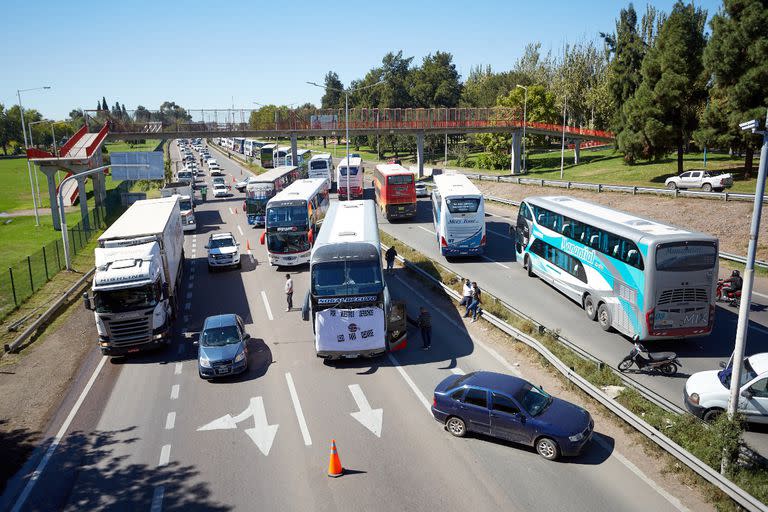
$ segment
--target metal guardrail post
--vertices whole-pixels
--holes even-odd
[[[28,270],[30,285],[30,289],[33,294],[34,291],[34,287],[32,271],[31,266],[31,260],[30,256],[27,256]]]
[[[42,249],[44,265],[46,277],[46,281],[50,280],[48,269],[46,251],[44,246],[43,245]]]
[[[10,282],[15,306],[18,306],[18,304],[15,286],[12,267],[8,268],[10,278]]]

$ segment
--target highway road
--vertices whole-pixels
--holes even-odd
[[[411,315],[417,306],[427,304],[434,318],[433,350],[422,352],[418,336],[411,332],[408,349],[373,360],[328,364],[315,357],[311,325],[301,321],[299,309],[286,312],[283,291],[285,269],[269,267],[264,248],[257,244],[261,231],[248,226],[242,210],[242,195],[207,201],[197,207],[198,231],[185,235],[184,308],[173,344],[165,350],[129,358],[102,359],[95,369],[92,388],[63,434],[61,445],[22,502],[17,500],[25,482],[16,482],[2,504],[22,503],[18,510],[348,510],[630,510],[685,510],[684,506],[620,456],[621,447],[596,427],[596,438],[580,457],[554,463],[545,461],[532,450],[485,438],[454,439],[433,419],[429,410],[434,385],[446,376],[481,369],[511,373],[518,371],[483,341],[473,338],[454,309],[435,309],[402,270],[387,278],[393,296],[407,298]],[[239,377],[209,383],[198,378],[193,342],[205,316],[228,312],[241,315],[252,338],[249,344],[249,371]],[[210,232],[232,231],[244,252],[242,270],[207,273],[205,243]],[[427,223],[421,222],[412,226],[400,225],[405,241],[428,249]],[[335,438],[346,474],[337,480],[326,477],[330,442]],[[308,287],[308,272],[305,266],[292,271],[298,304]],[[227,174],[240,178],[241,169],[228,159],[218,157]],[[479,282],[484,275],[474,269],[494,264],[468,263]]]

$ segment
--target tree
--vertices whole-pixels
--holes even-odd
[[[652,46],[648,51],[642,64],[642,81],[633,97],[623,105],[623,114],[626,118],[626,125],[619,134],[617,142],[620,150],[624,152],[626,161],[632,163],[638,158],[660,158],[676,147],[679,173],[683,171],[683,153],[691,135],[697,126],[697,111],[706,95],[702,56],[706,41],[703,30],[706,19],[706,12],[690,4],[686,5],[679,0],[664,21]]]
[[[745,150],[745,171],[747,178],[752,175],[754,150],[761,144],[760,137],[738,130],[738,124],[747,120],[765,118],[765,110],[768,103],[768,6],[765,0],[724,0],[722,9],[711,19],[712,37],[704,53],[704,63],[714,82],[709,104],[702,117],[703,132],[698,132],[699,139],[708,140],[732,149]]]
[[[461,86],[459,74],[453,61],[453,57],[450,53],[437,51],[434,55],[430,54],[425,57],[421,66],[413,71],[411,75],[412,84],[410,93],[415,105],[421,107],[454,107],[458,105],[461,95]]]
[[[325,75],[324,84],[326,88],[321,100],[321,108],[326,109],[335,109],[344,107],[344,96],[342,92],[344,87],[336,72],[330,71]]]
[[[107,112],[109,111],[109,107],[107,102],[104,96],[103,95],[102,102],[101,106],[102,105],[100,110],[107,111]]]
[[[591,91],[599,86],[599,77],[604,76],[607,63],[604,56],[590,40],[564,46],[563,57],[554,71],[552,89],[559,98],[567,97],[569,120],[569,124],[575,124],[581,127],[594,125],[595,112],[596,108],[604,108],[604,106],[596,106],[594,102],[600,99],[600,95],[592,95]]]
[[[601,32],[600,35],[604,40],[610,59],[607,76],[607,89],[614,104],[617,108],[612,118],[612,127],[617,133],[624,129],[626,121],[622,116],[621,106],[634,95],[641,82],[641,69],[646,50],[645,45],[638,30],[638,24],[637,15],[631,2],[628,7],[620,11],[619,18],[616,22],[615,32],[611,34]]]
[[[463,85],[461,97],[461,105],[471,107],[491,107],[495,105],[499,97],[504,96],[518,84],[524,85],[528,83],[523,77],[514,71],[510,71],[498,73],[494,73],[490,65],[484,67],[479,65],[471,68],[468,77]]]
[[[524,81],[521,85],[535,84],[549,86],[552,81],[554,67],[552,58],[549,51],[546,56],[542,56],[540,50],[541,46],[540,42],[526,44],[523,56],[521,56],[515,64],[513,70],[517,72],[521,77],[524,77]]]
[[[145,107],[139,104],[134,112],[134,117],[135,121],[140,122],[147,122],[151,119],[151,114],[149,110]]]
[[[160,120],[165,123],[189,122],[192,118],[185,109],[174,102],[165,101],[160,105],[159,112]]]
[[[6,110],[4,105],[0,102],[0,147],[2,147],[4,155],[8,155],[7,148],[10,141],[10,125]]]

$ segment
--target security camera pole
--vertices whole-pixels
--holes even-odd
[[[729,418],[733,418],[737,410],[739,400],[744,356],[754,277],[754,267],[766,178],[766,169],[768,165],[768,126],[761,131],[759,119],[739,124],[742,130],[763,134],[763,139],[755,195],[749,242],[738,321],[734,351],[732,361],[732,373],[730,387],[730,396],[727,413]],[[768,110],[765,117],[768,125]]]

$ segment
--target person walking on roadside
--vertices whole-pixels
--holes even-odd
[[[391,272],[393,268],[394,262],[397,255],[397,252],[394,246],[390,246],[385,253],[386,267],[387,272]]]
[[[476,322],[478,313],[478,310],[481,303],[481,292],[476,282],[472,282],[472,292],[471,301],[467,308],[466,314],[464,316],[465,318],[469,316],[470,312],[472,313],[473,317],[472,322]]]
[[[286,274],[285,290],[287,305],[286,312],[289,312],[293,307],[292,297],[293,295],[293,283],[290,274]]]
[[[204,202],[206,201],[207,191],[207,186],[203,185],[200,190],[201,194],[202,201]]]
[[[467,308],[471,302],[472,292],[472,288],[470,280],[466,279],[463,284],[462,298],[459,304]]]
[[[431,316],[425,307],[421,307],[419,316],[417,320],[418,325],[420,329],[423,345],[423,350],[428,350],[431,345]]]

